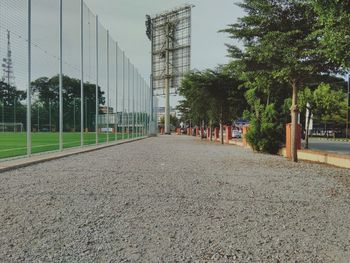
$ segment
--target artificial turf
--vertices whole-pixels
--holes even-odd
[[[21,156],[27,154],[26,147],[26,132],[18,133],[0,132],[0,159]],[[36,133],[32,132],[32,153],[38,153],[50,151],[54,151],[59,149],[59,134],[57,133],[44,132]],[[63,148],[69,148],[76,147],[80,146],[80,133],[68,132],[70,133],[63,133]],[[92,132],[84,133],[84,145],[90,145],[96,143],[96,135]],[[109,141],[122,140],[123,134],[119,133],[118,134],[110,133],[109,136]],[[99,143],[103,143],[107,141],[107,133],[100,133],[98,137]],[[124,134],[124,139],[127,139],[133,135]],[[142,136],[139,134],[134,134],[134,138]]]

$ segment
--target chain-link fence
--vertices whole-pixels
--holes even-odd
[[[96,16],[82,0],[1,0],[0,5],[0,52],[1,64],[0,87],[0,159],[43,152],[62,150],[66,148],[137,138],[148,134],[151,114],[151,90],[141,75]]]

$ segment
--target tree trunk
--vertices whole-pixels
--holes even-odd
[[[212,130],[213,124],[212,126],[212,121],[210,121],[210,141],[212,141]]]
[[[221,111],[220,116],[221,114],[220,119],[220,130],[221,144],[224,144],[223,131],[223,109],[221,104]]]
[[[206,130],[205,129],[205,126],[204,121],[203,119],[200,127],[200,135],[201,141],[203,139],[203,135],[202,131]]]
[[[309,147],[309,129],[310,125],[311,113],[311,109],[309,109],[307,110],[308,114],[306,117],[307,119],[306,126],[305,141],[305,149],[308,149]]]
[[[223,123],[224,122],[220,121],[220,138],[221,144],[224,144],[223,129]]]
[[[298,162],[297,149],[297,144],[298,120],[298,111],[299,113],[297,102],[297,98],[298,88],[295,80],[293,80],[292,83],[293,92],[292,99],[291,116],[292,122],[291,141],[291,153],[292,161],[294,162]]]

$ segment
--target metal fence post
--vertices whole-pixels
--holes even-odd
[[[28,68],[27,99],[27,128],[26,132],[27,146],[27,155],[30,156],[31,154],[32,147],[31,130],[31,0],[27,0],[28,22],[28,33],[27,31],[28,37],[28,66],[27,64]]]
[[[109,96],[110,82],[110,75],[109,68],[110,70],[109,60],[110,62],[109,53],[109,32],[107,29],[107,75],[106,73],[107,79],[107,138],[106,140],[108,144],[109,142],[109,116],[110,100]]]
[[[140,137],[139,132],[139,95],[140,79],[140,75],[138,72],[137,78],[136,91],[137,95],[136,93],[137,109],[137,119],[136,117],[137,127],[136,131],[137,133],[137,137]]]
[[[118,120],[119,122],[118,115],[118,78],[119,80],[118,75],[118,42],[116,42],[116,58],[115,56],[116,62],[115,83],[116,95],[115,100],[116,98],[116,102],[115,119],[114,117],[115,125],[115,139],[117,142],[118,138]]]
[[[83,34],[84,27],[83,22],[84,24],[83,11],[83,6],[84,4],[83,0],[81,0],[80,12],[81,20],[81,29],[80,27],[81,32],[80,37],[81,37],[80,41],[81,41],[81,66],[81,109],[81,121],[80,142],[82,148],[84,144],[84,32]]]
[[[125,101],[125,53],[123,50],[122,57],[122,113],[121,117],[122,129],[122,139],[124,139],[125,123],[124,119]]]
[[[59,64],[59,114],[59,150],[62,151],[63,149],[63,47],[62,43],[63,39],[63,21],[62,17],[63,13],[63,0],[60,0],[60,8],[59,13],[60,17],[59,30],[59,59],[60,57]]]
[[[135,90],[135,68],[133,65],[132,78],[132,138],[136,137],[135,136],[135,108],[134,110],[135,104],[135,100],[134,102],[135,98],[134,96]]]
[[[98,26],[99,22],[98,21],[98,16],[96,16],[96,84],[95,97],[96,95],[95,102],[95,134],[96,146],[99,142],[99,133],[98,128],[99,110],[99,64],[99,42],[98,37],[99,33]]]
[[[144,104],[143,95],[144,83],[142,78],[142,81],[141,86],[142,84],[141,91],[141,110],[142,114],[141,117],[141,121],[142,127],[141,134],[143,137],[144,131]]]
[[[128,60],[128,86],[127,84],[128,93],[127,91],[128,97],[127,99],[128,103],[128,115],[127,113],[128,119],[128,123],[127,121],[128,129],[128,139],[130,139],[130,86],[131,82],[130,79],[131,65],[129,57]]]

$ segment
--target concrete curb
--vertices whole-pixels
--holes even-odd
[[[0,173],[21,168],[40,163],[46,162],[63,158],[84,153],[87,153],[123,144],[135,142],[149,138],[148,135],[147,137],[143,137],[135,139],[126,140],[103,144],[96,146],[87,146],[83,148],[73,148],[65,150],[61,152],[53,152],[46,154],[39,154],[33,155],[29,157],[18,158],[1,162],[0,163]]]
[[[331,138],[315,137],[311,137],[308,139],[314,139],[323,141],[327,141],[340,142],[350,142],[350,139]],[[305,140],[302,141],[305,142]]]
[[[350,155],[345,155],[332,153],[324,151],[307,150],[303,149],[302,150],[298,150],[298,156],[299,160],[307,161],[329,165],[341,168],[345,168],[350,169]],[[243,143],[239,140],[231,139],[228,144],[231,145],[235,145],[243,148],[250,149],[252,150],[250,146],[249,145],[245,146],[244,147]],[[286,157],[286,148],[284,147],[282,148],[281,148],[278,154],[283,157]],[[216,142],[214,140],[210,142],[214,142]],[[227,144],[226,141],[225,144]]]

